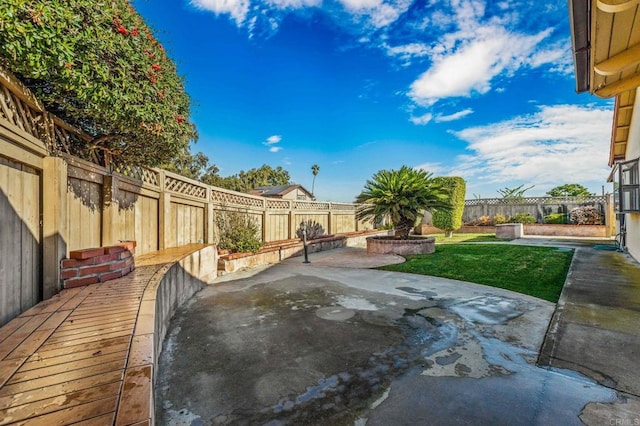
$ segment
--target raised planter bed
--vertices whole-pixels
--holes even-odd
[[[580,225],[558,224],[524,224],[524,234],[527,235],[550,236],[561,236],[584,237],[588,237],[605,238],[609,237],[606,225]]]
[[[435,238],[431,237],[423,238],[397,239],[387,236],[375,236],[367,238],[367,252],[377,254],[396,254],[401,255],[424,254],[430,254],[435,252]]]
[[[301,256],[303,253],[303,242],[299,239],[287,239],[268,243],[257,253],[222,253],[219,250],[218,271],[218,275],[222,275],[243,269],[262,265],[273,264],[290,257]],[[366,238],[375,235],[389,235],[389,231],[384,231],[375,230],[371,231],[363,231],[327,236],[313,240],[307,242],[308,253],[311,253],[345,247],[365,247],[366,243]]]
[[[607,225],[582,225],[560,224],[536,224],[523,224],[523,231],[524,235],[547,236],[567,236],[584,237],[607,238]],[[468,233],[491,234],[496,233],[497,226],[467,226],[465,225],[453,233]],[[421,225],[416,228],[416,233],[423,235],[436,234],[441,234],[445,232],[431,225]]]

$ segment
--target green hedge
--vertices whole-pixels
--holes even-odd
[[[464,204],[466,192],[466,181],[461,177],[436,177],[433,181],[449,190],[450,201],[452,208],[451,210],[434,210],[432,216],[434,226],[444,231],[448,235],[462,226],[462,217],[464,209]]]

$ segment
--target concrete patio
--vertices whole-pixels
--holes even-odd
[[[536,364],[551,319],[558,322],[554,304],[520,294],[474,284],[431,277],[366,269],[398,258],[376,259],[357,249],[342,249],[310,255],[311,264],[302,264],[300,258],[290,259],[275,266],[232,274],[196,295],[174,318],[161,359],[156,398],[158,424],[354,424],[358,425],[421,424],[614,424],[634,424],[640,421],[640,404],[633,388],[619,384],[640,382],[635,346],[619,346],[615,357],[600,351],[600,362],[614,361],[616,371],[625,372],[625,380],[597,381],[585,375],[588,371],[554,361],[544,369]],[[595,258],[625,255],[594,250],[580,242],[570,242],[578,248],[570,278],[576,276],[576,269],[593,264]],[[593,324],[589,334],[592,345],[609,345],[609,327],[619,327],[616,320]],[[575,335],[565,332],[556,348],[575,348]],[[630,339],[637,339],[640,330],[631,326],[625,329]],[[638,312],[631,309],[626,320],[638,325]],[[601,275],[592,275],[592,287],[602,289]],[[594,364],[593,354],[581,359]],[[572,293],[565,290],[563,306]],[[560,324],[550,332],[564,328]]]

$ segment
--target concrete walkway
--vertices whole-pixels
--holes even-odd
[[[640,397],[640,265],[628,255],[613,251],[597,250],[589,246],[576,249],[572,266],[541,350],[538,364],[578,371],[609,387],[636,397]],[[640,421],[640,404],[636,401],[633,405],[636,420]]]
[[[552,367],[540,368],[535,364],[556,305],[531,297],[499,289],[433,277],[365,269],[379,263],[356,248],[311,254],[311,264],[302,264],[302,258],[290,259],[274,266],[228,275],[199,294],[178,312],[169,332],[161,360],[156,404],[159,424],[336,424],[352,425],[450,424],[545,425],[552,424],[640,424],[640,406],[635,396],[600,384],[574,371]],[[628,353],[620,358],[620,371],[633,370],[637,356]],[[594,250],[576,241],[570,243],[578,249],[576,269],[583,254]],[[609,338],[594,328],[592,340]],[[594,256],[614,256],[618,253],[598,252]],[[562,338],[571,343],[574,335],[564,334]],[[543,240],[519,243],[541,245]]]

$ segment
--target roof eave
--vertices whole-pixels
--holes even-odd
[[[576,86],[576,91],[579,93],[590,91],[590,0],[568,0],[570,20],[572,47],[574,62],[574,67]]]

